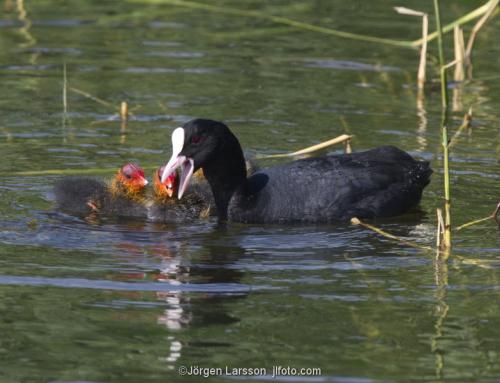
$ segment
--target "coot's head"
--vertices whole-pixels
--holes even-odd
[[[115,177],[116,181],[122,184],[129,192],[134,193],[138,193],[142,191],[146,186],[148,182],[145,177],[144,171],[138,164],[128,163],[120,168],[118,172]]]
[[[166,179],[164,182],[161,182],[161,178],[165,167],[164,165],[156,170],[153,177],[154,181],[153,184],[156,197],[167,198],[173,198],[178,190],[179,178],[176,171],[172,172]]]
[[[185,191],[191,177],[195,171],[208,165],[217,157],[223,155],[227,155],[227,149],[232,148],[236,145],[237,149],[242,151],[236,138],[225,124],[216,121],[205,119],[195,119],[174,130],[172,134],[172,155],[162,174],[161,181],[164,182],[177,167],[181,167],[181,173],[178,194],[179,200]],[[231,161],[230,157],[225,160]]]

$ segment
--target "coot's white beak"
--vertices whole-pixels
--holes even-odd
[[[184,144],[185,133],[183,128],[179,127],[172,132],[172,156],[165,167],[161,177],[161,182],[164,183],[168,177],[177,167],[181,167],[181,175],[179,184],[178,197],[180,199],[184,193],[188,185],[194,169],[194,161],[190,158],[179,155],[183,148]]]

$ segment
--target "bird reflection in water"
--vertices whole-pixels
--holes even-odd
[[[239,291],[233,292],[229,286],[226,291],[214,292],[209,289],[203,293],[203,286],[213,287],[213,284],[239,284],[245,273],[229,266],[233,264],[244,254],[244,250],[230,239],[238,237],[224,235],[225,228],[217,226],[214,230],[196,237],[189,243],[185,241],[166,241],[162,238],[155,238],[160,242],[149,245],[143,245],[131,241],[123,242],[117,245],[121,252],[140,257],[148,254],[160,259],[159,272],[131,273],[121,274],[120,279],[140,279],[153,280],[159,283],[166,283],[170,286],[176,286],[175,290],[162,289],[155,293],[156,299],[166,303],[166,307],[157,318],[157,323],[167,328],[169,332],[167,339],[169,343],[167,355],[162,358],[167,364],[169,369],[174,369],[176,361],[180,358],[184,346],[176,334],[188,327],[197,327],[218,324],[229,325],[239,321],[225,311],[227,299],[241,299],[246,297],[248,293]],[[181,290],[184,284],[200,285],[197,293]],[[195,347],[205,343],[202,340],[189,345]],[[210,306],[210,310],[206,310],[207,302]],[[175,229],[170,226],[169,230]]]

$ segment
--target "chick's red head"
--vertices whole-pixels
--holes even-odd
[[[164,166],[162,166],[155,172],[154,179],[154,189],[157,196],[173,198],[176,194],[178,187],[178,177],[175,171],[169,175],[163,183],[161,181],[161,177],[163,172]]]
[[[141,192],[145,188],[149,181],[146,180],[144,171],[138,164],[128,163],[120,168],[116,176],[117,180],[123,184],[128,191],[132,193],[136,193]]]

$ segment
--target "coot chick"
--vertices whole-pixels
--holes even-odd
[[[389,217],[402,214],[417,205],[432,172],[427,161],[416,161],[407,153],[395,147],[384,146],[363,152],[303,159],[261,170],[247,178],[243,153],[239,141],[225,124],[212,120],[194,119],[172,133],[173,153],[161,177],[165,180],[178,166],[182,170],[178,195],[181,198],[194,171],[201,167],[212,189],[219,219],[243,222],[265,223],[278,222],[319,222],[345,221],[355,216],[361,218]]]
[[[147,217],[147,212],[144,207],[145,197],[145,188],[148,182],[145,178],[143,169],[135,164],[129,163],[120,168],[114,177],[110,184],[96,178],[71,176],[63,178],[56,183],[54,189],[56,204],[56,208],[69,213],[81,216],[87,216],[91,214],[95,214],[119,217]]]
[[[179,178],[176,171],[172,172],[162,183],[161,178],[165,167],[161,167],[153,174],[153,183],[154,195],[152,200],[148,201],[148,219],[155,222],[172,223],[201,218],[205,218],[214,214],[215,205],[210,188],[202,174],[198,174],[190,189],[184,196],[182,200],[178,199]]]

